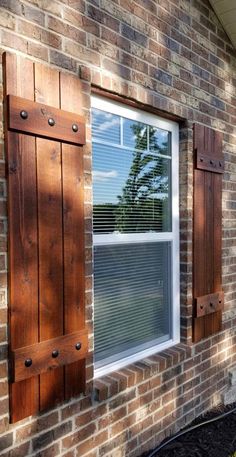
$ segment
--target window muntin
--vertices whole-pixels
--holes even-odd
[[[178,258],[179,254],[178,239],[178,128],[177,124],[137,110],[93,96],[92,100],[93,178],[94,222],[94,290],[95,312],[95,375],[98,376],[146,355],[177,343],[179,339],[179,281]]]

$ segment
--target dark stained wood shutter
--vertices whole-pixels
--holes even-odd
[[[9,281],[10,373],[10,413],[12,423],[64,400],[85,390],[85,359],[87,351],[87,332],[85,326],[84,279],[84,208],[83,185],[83,146],[85,142],[85,121],[82,115],[82,88],[81,81],[73,76],[11,54],[4,54],[5,126],[8,186],[9,246]]]
[[[214,130],[195,123],[194,128],[194,152],[195,156],[193,185],[194,189],[193,230],[193,289],[194,307],[193,311],[194,315],[193,320],[193,340],[196,342],[221,330],[222,326],[222,312],[224,301],[224,295],[222,291],[222,219],[222,176],[224,165],[222,147],[222,134]]]

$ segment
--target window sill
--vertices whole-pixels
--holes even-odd
[[[94,380],[94,400],[100,402],[104,401],[112,397],[125,390],[135,386],[140,383],[159,373],[161,373],[167,369],[183,361],[192,356],[192,351],[191,347],[183,343],[176,344],[177,345],[149,357],[144,358],[139,361],[117,371],[115,371],[106,376],[103,376]]]

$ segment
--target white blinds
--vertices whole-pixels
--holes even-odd
[[[109,233],[113,232],[130,233],[153,231],[171,231],[171,184],[170,133],[144,124],[124,119],[118,116],[104,113],[99,110],[93,109],[93,177],[94,199],[94,233]]]
[[[152,125],[95,108],[92,112],[93,166],[93,219],[94,241],[94,295],[95,317],[95,357],[96,367],[101,366],[156,344],[170,339],[172,334],[171,313],[172,267],[172,242],[158,237],[159,234],[172,232],[172,199],[171,178],[172,174],[171,141],[171,133]],[[150,234],[155,237],[150,241]]]
[[[155,340],[163,341],[169,339],[171,331],[170,326],[170,269],[171,251],[169,242],[121,244],[95,247],[95,284],[94,288],[95,300],[95,357],[97,362],[113,356],[114,361],[124,350],[128,353],[139,346],[148,347]]]

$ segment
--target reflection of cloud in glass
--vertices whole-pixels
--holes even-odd
[[[147,127],[146,125],[139,122],[133,121],[124,118],[123,123],[123,139],[125,146],[138,149],[147,149]]]
[[[97,127],[97,131],[102,132],[112,128],[113,127],[117,125],[119,126],[120,120],[118,117],[115,117],[111,115],[107,116],[104,116],[107,120],[101,124]]]
[[[150,127],[149,130],[149,138],[150,150],[162,154],[170,154],[170,148],[169,150],[170,145],[169,141],[170,137],[170,133],[167,131],[162,130],[154,127]]]
[[[109,171],[93,171],[93,181],[96,182],[103,182],[113,178],[115,178],[119,175],[118,174],[116,170],[113,170]]]
[[[146,127],[141,128],[141,126],[140,129],[138,133],[141,138],[143,138],[146,134]],[[131,137],[134,142],[137,138],[137,133],[132,131],[131,135],[133,136]],[[136,124],[132,123],[134,124],[129,127],[131,128],[136,126]],[[137,125],[138,127],[139,125],[137,122]]]
[[[149,196],[149,198],[160,198],[158,199],[163,200],[167,198],[168,198],[168,193],[164,192],[165,193],[151,193]]]
[[[160,130],[158,131],[159,143],[161,144],[166,142],[167,140],[168,132]]]

